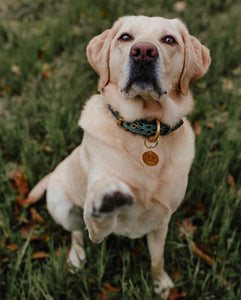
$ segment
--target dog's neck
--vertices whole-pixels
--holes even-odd
[[[111,105],[114,109],[120,113],[120,115],[128,121],[133,121],[139,119],[144,119],[148,120],[159,119],[164,123],[173,126],[181,119],[191,112],[193,105],[193,100],[190,92],[186,97],[181,95],[177,96],[172,96],[168,95],[160,101],[153,100],[152,98],[148,98],[136,97],[132,99],[124,99],[116,85],[110,83],[102,90],[102,94],[107,104]]]

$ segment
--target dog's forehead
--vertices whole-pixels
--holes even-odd
[[[126,32],[130,32],[134,34],[136,33],[159,34],[163,32],[175,33],[179,32],[178,24],[178,20],[176,19],[168,19],[160,17],[155,17],[135,16],[124,17],[124,21],[119,31]]]

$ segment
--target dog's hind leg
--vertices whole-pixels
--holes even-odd
[[[73,266],[77,268],[81,268],[85,261],[85,255],[83,234],[82,230],[84,225],[83,220],[83,212],[82,208],[73,204],[69,199],[63,189],[60,181],[56,179],[52,175],[47,191],[47,207],[49,212],[57,224],[61,225],[66,230],[71,232],[72,241],[70,250],[68,260]]]

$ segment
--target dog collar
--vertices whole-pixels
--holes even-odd
[[[154,139],[148,139],[151,141],[156,141],[159,136],[159,135],[163,136],[168,134],[178,129],[183,124],[183,120],[181,118],[179,121],[175,126],[171,127],[168,125],[160,122],[158,119],[150,121],[144,120],[136,120],[132,122],[128,122],[123,119],[120,115],[118,111],[113,110],[113,109],[109,104],[108,107],[109,109],[116,118],[118,120],[117,123],[118,126],[123,129],[129,131],[134,134],[138,134],[149,138],[154,136]]]

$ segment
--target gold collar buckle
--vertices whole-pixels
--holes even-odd
[[[156,121],[157,128],[155,136],[151,136],[147,138],[149,141],[149,142],[153,142],[157,141],[158,137],[159,139],[161,127],[160,124],[160,122],[157,118]]]
[[[123,127],[122,123],[124,120],[120,115],[117,122],[118,127],[120,127],[121,129],[128,130],[124,127]]]

